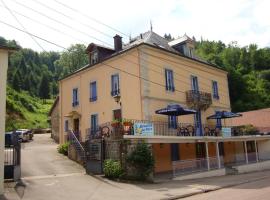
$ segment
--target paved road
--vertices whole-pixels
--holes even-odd
[[[191,197],[185,198],[183,199],[186,200],[217,200],[215,199],[222,200],[269,200],[270,198],[270,178],[266,178],[261,180],[248,183],[239,185],[234,187],[221,189],[222,190],[213,191],[208,193],[200,194]]]
[[[34,136],[34,140],[28,143],[22,143],[22,178],[28,178],[38,176],[58,175],[62,174],[83,173],[84,171],[83,167],[76,163],[71,161],[62,155],[57,153],[57,144],[53,142],[51,138],[50,139],[50,134],[40,134]]]
[[[206,189],[213,189],[233,184],[243,183],[243,181],[263,178],[266,180],[252,184],[241,185],[230,189],[226,189],[197,196],[190,197],[200,199],[205,195],[211,195],[219,192],[223,195],[213,196],[212,199],[216,199],[222,200],[222,198],[233,199],[242,199],[253,196],[252,200],[260,199],[265,200],[270,198],[265,198],[267,193],[270,194],[269,186],[270,184],[270,171],[259,172],[248,174],[233,176],[216,177],[197,180],[183,181],[173,181],[156,184],[135,184],[121,183],[91,176],[85,174],[83,169],[80,165],[57,153],[57,146],[50,137],[49,133],[42,135],[35,135],[33,142],[23,144],[22,151],[22,183],[17,185],[14,190],[12,184],[7,188],[5,192],[7,199],[12,200],[22,199],[23,200],[70,200],[74,199],[79,200],[127,200],[156,200],[161,199],[174,198],[193,193],[203,192]],[[253,194],[258,194],[259,198],[255,198]],[[242,194],[243,198],[238,196]],[[223,192],[227,190],[231,192]],[[207,197],[204,199],[211,199]]]

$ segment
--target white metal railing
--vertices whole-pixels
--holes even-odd
[[[190,173],[202,171],[207,171],[208,169],[208,162],[206,158],[202,158],[198,159],[194,159],[184,160],[173,161],[172,163],[173,175],[175,176],[177,175]],[[209,170],[219,168],[218,159],[215,157],[209,157]],[[224,157],[220,156],[220,167],[222,167],[224,166],[223,162],[223,158]]]

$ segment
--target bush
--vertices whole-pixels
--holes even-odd
[[[121,177],[122,173],[123,175],[123,169],[122,171],[121,165],[119,161],[117,161],[110,159],[108,159],[104,161],[104,170],[103,168],[104,173],[107,178],[115,179]]]
[[[244,126],[239,126],[240,131],[245,135],[254,135],[259,134],[259,132],[257,128],[252,125],[242,125]]]
[[[70,143],[69,142],[65,142],[65,143],[59,145],[57,150],[58,150],[59,153],[67,156],[68,154],[68,148]]]
[[[154,159],[151,150],[147,144],[143,142],[144,143],[138,143],[135,148],[134,151],[129,154],[126,159],[128,166],[130,166],[132,169],[135,175],[134,179],[135,178],[139,180],[146,180],[153,171],[154,167]]]

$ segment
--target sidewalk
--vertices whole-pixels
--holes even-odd
[[[152,199],[177,199],[201,193],[217,190],[223,188],[263,179],[270,178],[270,171],[263,171],[246,174],[231,175],[184,181],[169,181],[160,183],[148,184],[135,184],[121,183],[82,174],[68,176],[50,177],[46,177],[28,180],[24,180],[26,187],[24,191],[17,188],[17,190],[22,198],[17,195],[13,185],[9,183],[8,188],[6,188],[6,198],[10,200],[23,199],[31,199],[35,200],[48,199],[56,200],[61,199],[70,199],[74,198],[78,200],[84,199],[108,199],[112,200],[127,199],[131,200]]]

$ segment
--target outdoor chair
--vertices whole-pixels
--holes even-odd
[[[204,127],[204,135],[207,136],[211,136],[211,133],[209,128],[208,127]]]
[[[185,128],[181,127],[178,127],[177,132],[177,136],[184,136],[185,134]]]
[[[189,136],[194,136],[194,127],[192,125],[188,125],[190,126],[187,126],[187,129],[189,133]]]

